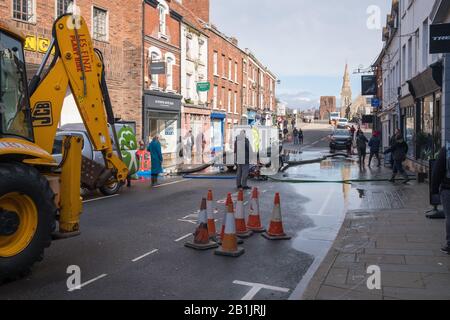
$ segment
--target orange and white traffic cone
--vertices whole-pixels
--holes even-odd
[[[262,225],[260,215],[259,195],[258,190],[259,189],[255,188],[253,190],[251,202],[250,207],[250,211],[247,226],[248,229],[252,231],[257,233],[261,233],[265,231],[266,230]]]
[[[264,237],[270,240],[287,240],[291,239],[291,237],[285,234],[283,227],[282,219],[281,215],[280,198],[280,194],[276,193],[274,201],[274,206],[272,218],[270,224],[269,230],[261,235]]]
[[[208,193],[206,205],[207,209],[207,221],[208,231],[210,239],[216,239],[217,235],[215,220],[214,216],[213,199],[213,194],[211,190],[209,190]]]
[[[238,239],[236,233],[236,225],[234,213],[234,207],[232,201],[227,201],[227,211],[225,220],[225,228],[223,236],[221,245],[219,249],[215,250],[215,254],[217,255],[233,257],[238,257],[244,254],[245,250],[238,246]],[[227,197],[231,199],[231,193]]]
[[[229,193],[227,197],[226,204],[226,208],[223,219],[222,223],[221,232],[219,236],[219,240],[218,243],[221,244],[222,244],[222,239],[224,238],[226,223],[227,216],[228,212],[227,213],[230,203],[233,207],[233,202],[231,193]],[[242,244],[245,242],[241,239],[238,239],[238,244]]]
[[[204,197],[202,200],[200,211],[198,215],[198,226],[194,234],[194,240],[185,243],[186,247],[198,250],[203,250],[214,249],[218,247],[218,245],[216,242],[210,241],[207,224],[207,218],[206,205],[207,201]]]
[[[239,190],[238,197],[236,205],[236,213],[235,217],[236,225],[236,233],[238,237],[242,238],[246,238],[250,237],[253,233],[252,231],[247,229],[245,218],[244,201],[244,194],[243,190]]]

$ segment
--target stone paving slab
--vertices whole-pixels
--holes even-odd
[[[419,299],[434,300],[445,300],[450,299],[450,256],[440,253],[440,247],[445,241],[445,229],[444,220],[427,220],[423,213],[428,210],[428,189],[427,185],[412,184],[406,187],[401,186],[401,196],[404,207],[397,209],[362,209],[349,212],[335,242],[305,291],[302,299],[337,300],[415,300]],[[382,290],[368,290],[367,285],[367,280],[370,276],[367,272],[367,267],[377,265],[381,271]]]

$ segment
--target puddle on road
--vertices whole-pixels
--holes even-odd
[[[367,191],[364,186],[339,183],[312,183],[310,184],[292,184],[293,190],[306,199],[302,204],[302,213],[312,221],[312,227],[299,232],[293,241],[292,247],[296,250],[314,256],[314,261],[291,297],[301,297],[309,282],[322,262],[335,240],[345,218],[346,211],[360,209],[367,195]],[[361,178],[366,179],[377,175],[370,171],[361,172],[353,160],[349,159],[330,159],[319,163],[294,167],[287,170],[286,175],[288,179],[335,181],[352,180]]]

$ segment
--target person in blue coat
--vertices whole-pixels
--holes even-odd
[[[157,182],[159,174],[163,173],[163,167],[162,169],[163,159],[161,145],[159,141],[159,137],[160,136],[156,135],[148,146],[147,151],[150,152],[151,156],[151,185],[154,186],[158,183]]]

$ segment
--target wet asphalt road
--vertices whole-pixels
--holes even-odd
[[[81,220],[82,236],[72,239],[56,242],[46,252],[45,260],[33,267],[33,273],[26,278],[0,287],[0,299],[197,299],[201,300],[218,299],[278,299],[299,298],[302,289],[331,245],[342,223],[348,205],[357,205],[357,192],[350,187],[334,184],[321,184],[299,185],[270,182],[252,182],[251,184],[260,188],[262,217],[265,226],[269,223],[275,192],[280,192],[285,231],[293,237],[291,241],[271,242],[255,234],[242,245],[246,251],[239,259],[214,256],[213,251],[199,252],[183,247],[186,237],[195,230],[195,216],[201,200],[211,188],[214,192],[217,217],[220,225],[225,207],[224,202],[228,192],[236,193],[233,180],[183,180],[178,178],[164,182],[158,189],[150,189],[147,181],[135,183],[131,189],[125,189],[119,196],[99,199],[94,198],[84,204],[84,213]],[[327,141],[323,138],[330,133],[328,129],[312,130],[305,129],[307,149],[326,151]],[[68,292],[66,269],[73,264],[81,268],[82,283],[87,284],[80,290]],[[330,171],[338,175],[355,169],[354,163],[344,161],[331,167]],[[254,284],[269,286],[252,295],[247,295]],[[247,192],[246,201],[251,196]]]

